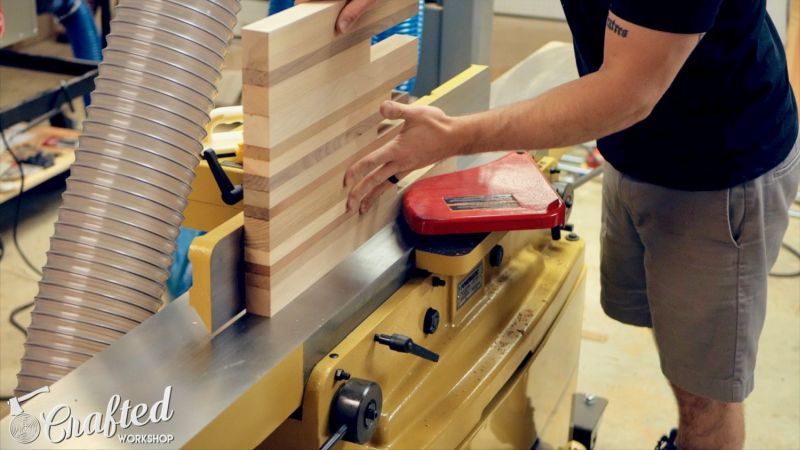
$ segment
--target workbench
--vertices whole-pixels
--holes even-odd
[[[54,153],[55,157],[53,165],[25,176],[25,180],[24,193],[51,179],[68,171],[70,167],[75,160],[74,148],[66,147],[58,147],[42,145],[45,140],[52,136],[69,139],[73,139],[78,140],[79,132],[75,130],[45,126],[33,128],[28,133],[32,135],[30,143],[38,147],[47,152]],[[19,181],[15,182],[0,182],[0,205],[19,196]],[[3,154],[3,158],[11,156]],[[14,170],[13,166],[10,170]]]

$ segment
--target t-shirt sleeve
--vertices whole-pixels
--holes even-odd
[[[634,24],[659,31],[690,34],[707,32],[715,22],[722,0],[612,0],[610,9],[615,15]]]

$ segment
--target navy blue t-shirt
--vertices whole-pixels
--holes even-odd
[[[790,152],[798,134],[797,106],[789,84],[784,50],[776,30],[766,11],[766,0],[561,0],[573,35],[578,68],[581,76],[597,71],[602,64],[604,35],[609,10],[622,19],[643,27],[666,32],[705,34],[649,117],[632,127],[598,140],[598,147],[605,158],[621,172],[646,182],[680,190],[714,190],[727,188],[758,177],[778,165]]]

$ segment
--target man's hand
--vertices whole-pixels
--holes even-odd
[[[465,140],[457,125],[458,119],[447,116],[441,109],[428,106],[412,106],[388,101],[381,105],[381,114],[388,119],[401,119],[405,121],[399,135],[388,143],[351,166],[345,174],[344,187],[349,190],[347,205],[348,211],[358,210],[362,213],[367,212],[375,200],[387,189],[393,186],[392,182],[388,181],[391,177],[402,178],[415,169],[421,168],[457,154],[463,150]]]
[[[376,3],[376,0],[348,0],[346,4],[340,13],[337,19],[336,28],[339,32],[343,33],[347,32],[354,23]],[[307,2],[312,0],[297,0],[296,3],[298,4]]]

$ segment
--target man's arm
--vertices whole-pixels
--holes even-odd
[[[597,72],[557,87],[536,98],[486,112],[460,117],[449,117],[436,108],[411,106],[391,103],[384,104],[381,110],[385,117],[392,119],[405,119],[403,130],[397,138],[356,163],[349,169],[345,178],[345,186],[349,188],[348,209],[366,211],[377,197],[392,184],[385,182],[392,175],[402,176],[410,171],[454,155],[511,149],[539,149],[571,145],[603,137],[625,129],[646,118],[666,91],[703,35],[666,33],[638,26],[609,13],[605,36],[603,65]]]
[[[491,150],[525,148],[534,149],[558,147],[580,143],[606,136],[625,129],[646,118],[666,91],[699,41],[699,35],[691,35],[668,33],[643,28],[609,14],[605,39],[603,64],[597,72],[555,88],[537,98],[496,110],[465,118],[471,124],[465,128],[474,133],[470,152]]]

